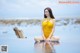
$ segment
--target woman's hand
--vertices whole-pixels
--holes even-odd
[[[52,38],[48,37],[47,40],[50,40]]]
[[[43,36],[45,35],[42,35],[43,40],[45,40],[47,39]]]

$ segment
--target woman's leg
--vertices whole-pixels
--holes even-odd
[[[42,40],[44,40],[42,36],[37,36],[39,37],[35,37],[34,40],[40,42]]]
[[[39,37],[35,37],[34,40],[38,42],[43,41],[44,41],[44,39],[42,36],[37,36]],[[59,41],[59,37],[56,36],[52,36],[51,39],[47,40],[45,39],[47,41]]]
[[[55,36],[52,36],[51,39],[51,41],[59,41],[59,37]]]

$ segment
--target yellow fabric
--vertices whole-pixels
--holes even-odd
[[[47,39],[52,31],[54,24],[50,22],[50,20],[46,18],[42,23],[42,27],[45,39],[46,38]]]

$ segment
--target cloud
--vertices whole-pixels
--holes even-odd
[[[37,16],[43,16],[43,14],[44,8],[49,7],[51,7],[53,11],[54,15],[59,16],[72,15],[77,14],[75,15],[79,15],[80,13],[78,12],[80,12],[79,8],[80,10],[80,5],[79,4],[73,5],[64,4],[60,4],[59,5],[58,0],[0,0],[0,17],[4,17],[8,16],[6,17],[13,16],[11,17],[15,16],[13,17],[18,16],[24,16],[24,17],[28,16],[32,17],[30,16],[34,17],[32,16],[37,17],[35,16],[39,17]],[[67,8],[67,6],[68,6],[68,7]]]
[[[14,10],[20,10],[21,9],[22,10],[33,8],[35,7],[35,8],[42,7],[43,8],[44,7],[52,6],[53,4],[49,0],[29,0],[29,1],[28,0],[0,0],[1,6],[0,7],[4,9],[7,9],[7,10],[13,10],[14,11]],[[2,6],[2,7],[1,6]]]

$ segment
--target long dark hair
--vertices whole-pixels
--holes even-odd
[[[50,18],[55,19],[55,17],[53,15],[51,8],[48,7],[44,9],[44,18],[48,18],[47,17],[45,14],[45,10],[48,10],[50,15]]]

